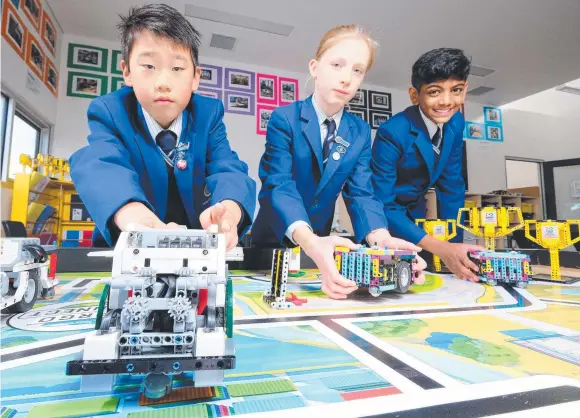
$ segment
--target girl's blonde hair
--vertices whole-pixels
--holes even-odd
[[[353,38],[359,38],[365,41],[369,47],[370,55],[369,61],[367,67],[367,71],[371,68],[374,62],[376,51],[379,45],[377,41],[373,40],[370,36],[369,33],[359,26],[354,24],[348,25],[339,25],[330,30],[325,34],[320,42],[314,59],[319,60],[326,51],[334,46],[341,40]]]

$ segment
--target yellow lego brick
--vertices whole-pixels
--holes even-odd
[[[346,252],[350,252],[350,249],[348,247],[344,247],[339,246],[335,247],[335,251]]]

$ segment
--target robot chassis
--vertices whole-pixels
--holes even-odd
[[[240,247],[226,254],[225,237],[212,225],[209,231],[152,229],[122,232],[114,249],[111,281],[104,289],[97,314],[95,334],[88,336],[85,341],[82,360],[67,363],[66,375],[82,375],[82,390],[111,390],[117,374],[146,375],[144,382],[144,395],[150,398],[161,398],[171,391],[173,375],[185,372],[194,372],[194,385],[198,387],[219,385],[223,382],[224,370],[235,368],[235,350],[233,342],[233,289],[226,262],[244,258]]]

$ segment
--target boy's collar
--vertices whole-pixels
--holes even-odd
[[[437,124],[426,116],[423,112],[420,106],[421,105],[417,105],[420,114],[427,128],[430,140],[434,136],[437,131],[438,127],[443,134],[443,130],[444,124]]]

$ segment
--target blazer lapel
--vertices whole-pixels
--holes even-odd
[[[411,125],[411,132],[415,134],[416,138],[415,142],[427,166],[431,180],[434,178],[434,165],[435,163],[434,152],[431,140],[429,136],[427,128],[423,119],[420,114],[418,106],[414,106],[408,109],[410,115]]]
[[[167,167],[164,159],[160,153],[155,141],[151,136],[147,127],[142,111],[141,106],[137,104],[137,108],[138,128],[134,140],[136,145],[140,151],[144,167],[149,177],[150,190],[146,194],[154,197],[154,205],[157,210],[157,215],[162,221],[165,216],[167,199],[167,186],[168,182]]]
[[[177,156],[174,169],[177,186],[188,217],[191,223],[194,223],[194,214],[193,178],[195,139],[196,135],[195,130],[193,101],[185,112],[184,112],[182,134],[179,142],[182,147],[187,147],[187,149],[177,152]],[[185,162],[185,168],[179,168],[179,160],[181,156]]]
[[[315,195],[321,192],[327,184],[343,161],[351,146],[342,145],[339,143],[345,141],[348,143],[350,138],[354,138],[353,128],[354,128],[351,120],[351,116],[345,110],[337,133],[337,137],[335,143],[334,143],[330,153]],[[338,153],[339,157],[336,161],[333,157],[334,153]],[[345,152],[339,152],[337,151],[339,147],[343,148]]]
[[[308,142],[317,161],[320,172],[321,174],[323,171],[322,148],[320,132],[320,127],[316,113],[312,104],[312,98],[310,97],[303,102],[300,117],[302,122],[302,131]]]

